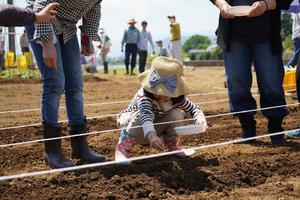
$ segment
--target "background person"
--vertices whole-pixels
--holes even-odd
[[[123,38],[121,44],[121,52],[123,52],[124,44],[126,44],[125,47],[125,57],[126,75],[130,74],[129,73],[129,63],[131,66],[130,76],[135,75],[134,73],[134,69],[136,65],[136,59],[138,51],[138,46],[141,40],[140,32],[135,26],[135,24],[138,22],[134,19],[130,19],[128,23],[129,24],[129,28],[124,31]]]
[[[166,49],[163,45],[163,41],[161,40],[157,41],[156,41],[158,48],[159,52],[158,50],[158,56],[161,56],[168,57],[168,53],[167,48]]]
[[[171,57],[180,61],[182,61],[182,52],[181,35],[181,30],[180,25],[176,20],[176,16],[174,15],[170,15],[168,16],[170,23],[170,41],[169,46],[171,54]]]
[[[108,72],[108,65],[107,56],[110,51],[111,45],[112,47],[111,41],[109,37],[105,32],[104,28],[100,28],[100,32],[99,30],[101,40],[100,45],[97,47],[100,48],[100,54],[102,59],[102,63],[104,67],[104,73],[107,74]]]
[[[3,33],[3,29],[4,28],[0,27],[0,70],[5,70],[4,64],[5,48],[5,37]]]
[[[49,23],[41,23],[26,28],[29,39],[36,58],[37,63],[42,76],[43,83],[42,100],[42,106],[41,110],[43,125],[43,138],[50,138],[60,137],[63,133],[58,122],[60,102],[61,95],[65,93],[65,99],[70,135],[82,134],[87,132],[87,121],[84,113],[83,86],[83,77],[80,62],[80,56],[81,54],[77,36],[77,29],[76,25],[81,18],[82,20],[82,52],[87,56],[93,54],[92,49],[91,40],[100,41],[98,33],[101,13],[101,0],[81,1],[61,0],[58,9],[57,19]],[[92,163],[105,161],[105,157],[91,150],[88,145],[86,136],[80,136],[71,138],[71,153],[72,157],[88,163]],[[66,159],[63,153],[61,143],[61,138],[56,140],[46,141],[44,143],[45,156],[44,157],[46,163],[53,168],[62,168],[74,166],[71,162]],[[34,11],[38,12],[49,4],[53,0],[41,0],[37,1],[31,0],[29,2]]]
[[[144,20],[141,24],[142,28],[141,34],[141,38],[139,48],[139,73],[141,73],[145,71],[145,66],[147,61],[148,53],[148,44],[149,42],[152,48],[152,53],[155,54],[154,45],[152,38],[151,32],[147,31],[147,27],[148,23],[145,21]]]
[[[20,45],[23,55],[27,52],[31,51],[30,50],[29,47],[29,43],[26,31],[25,29],[24,31],[20,38]]]
[[[261,108],[280,106],[286,105],[283,86],[284,69],[282,59],[282,43],[280,34],[281,20],[281,9],[288,9],[293,0],[283,0],[245,1],[233,0],[229,3],[224,0],[211,0],[219,9],[221,13],[217,32],[218,44],[224,49],[224,57],[231,111],[236,112],[256,109],[256,102],[251,93],[252,79],[251,64],[254,63],[260,95],[260,100]],[[283,132],[282,123],[284,117],[288,115],[286,108],[280,107],[280,108],[264,110],[262,112],[264,116],[268,118],[268,133]],[[240,137],[245,138],[256,136],[256,122],[254,118],[255,111],[238,115],[243,131]],[[228,9],[232,6],[244,5],[253,6],[248,16],[242,17],[235,17],[229,13]],[[283,135],[271,136],[271,140],[273,144],[283,144],[285,140]]]

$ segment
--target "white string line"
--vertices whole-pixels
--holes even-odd
[[[7,127],[0,128],[0,131],[7,130],[23,128],[25,128],[37,126],[41,126],[43,124],[39,123],[33,123],[35,124],[22,125]],[[225,102],[230,100],[227,98],[223,99],[216,100],[204,102],[202,102],[197,103],[195,104],[202,105],[216,103]],[[86,118],[88,119],[96,119],[110,117],[114,117],[118,115],[119,114],[106,114],[108,115],[103,115],[91,117]],[[67,120],[63,120],[59,121],[59,123],[64,123],[69,121]],[[255,96],[259,96],[257,95],[252,95]]]
[[[77,137],[84,136],[88,136],[100,134],[115,132],[124,130],[122,128],[118,128],[118,129],[105,130],[79,134],[70,135],[57,137],[51,138],[40,139],[22,142],[13,143],[5,144],[0,145],[0,148],[4,148],[18,146],[25,145],[42,142],[49,141],[51,141],[59,139],[64,139]],[[225,113],[214,115],[207,116],[206,119],[214,118],[232,115],[241,114],[246,113],[259,111],[268,110],[285,107],[289,107],[297,105],[299,105],[300,103],[295,103],[293,104],[285,105],[269,107],[256,109],[240,111],[238,112],[233,112]],[[177,120],[173,121],[154,123],[155,126],[160,125],[164,125],[168,124],[184,122],[195,121],[194,117],[189,119]],[[136,126],[130,127],[133,129],[140,128],[144,127],[140,125],[141,126]]]
[[[16,126],[6,127],[0,128],[0,131],[9,130],[23,128],[27,128],[31,127],[40,126],[43,124],[41,123],[33,123],[35,124],[22,125]],[[105,115],[101,115],[92,117],[90,117],[85,118],[89,120],[93,119],[97,119],[109,117],[114,117],[118,115],[119,114],[109,114]],[[60,120],[59,123],[64,123],[68,122],[68,120]]]
[[[5,114],[18,113],[35,112],[42,110],[39,108],[32,108],[30,109],[22,109],[8,110],[0,111],[0,115]],[[125,100],[123,101],[117,101],[107,102],[93,103],[85,104],[84,107],[100,106],[103,105],[111,105],[118,104],[129,103],[132,101],[130,100]],[[212,95],[223,94],[227,94],[228,92],[226,89],[225,91],[215,92],[210,92],[199,94],[194,94],[186,95],[189,97],[205,96]],[[66,109],[66,107],[65,106],[61,106],[60,109]],[[287,86],[293,86],[296,84],[291,84],[293,85],[284,85]],[[293,91],[295,90],[288,90],[285,92]],[[251,91],[254,92],[258,92],[256,91]],[[255,88],[254,86],[253,89]]]
[[[110,105],[126,103],[130,103],[132,101],[130,100],[125,100],[123,101],[117,101],[107,102],[93,103],[85,104],[84,107],[98,106],[105,105]],[[0,114],[19,113],[32,112],[33,112],[42,110],[39,108],[33,108],[31,109],[9,110],[4,111],[0,111]],[[227,93],[227,91],[223,91],[221,92],[213,92],[197,94],[192,94],[186,96],[190,97],[205,96],[216,94],[222,94]],[[60,109],[66,109],[66,107],[65,106],[61,106]]]
[[[216,148],[232,144],[246,142],[252,140],[260,139],[268,137],[286,134],[290,132],[296,131],[300,131],[300,129],[291,129],[293,130],[279,132],[275,133],[262,135],[249,138],[244,138],[236,139],[228,141],[212,144],[200,146],[188,148],[181,150],[160,153],[148,155],[137,157],[129,158],[128,161],[131,162],[145,160],[162,157],[164,156],[168,156],[184,152],[190,150],[198,151],[200,150],[212,148]],[[3,176],[0,177],[0,181],[10,180],[14,179],[30,177],[50,174],[57,173],[72,171],[83,169],[88,169],[98,167],[109,166],[111,165],[122,164],[122,162],[112,161],[107,161],[107,162],[88,164],[77,166],[65,168],[57,169],[46,170],[31,172],[27,172],[19,174]]]

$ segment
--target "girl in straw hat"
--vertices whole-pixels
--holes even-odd
[[[201,109],[187,98],[187,88],[182,78],[183,74],[183,65],[177,60],[165,57],[157,57],[152,63],[151,68],[138,76],[142,87],[135,95],[129,106],[118,115],[118,125],[123,128],[123,129],[120,135],[118,144],[116,147],[115,157],[116,161],[126,161],[132,148],[135,144],[148,143],[155,148],[164,151],[170,151],[181,150],[179,143],[179,138],[176,134],[174,128],[180,124],[176,123],[172,123],[154,126],[154,123],[183,120],[186,113],[196,119],[196,123],[203,126],[204,132],[207,128],[207,123],[204,115]],[[140,126],[140,128],[133,128],[136,126]],[[158,137],[161,136],[162,140]]]

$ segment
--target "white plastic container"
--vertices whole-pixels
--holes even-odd
[[[185,126],[179,126],[174,128],[177,135],[180,136],[185,136],[190,135],[199,134],[204,132],[203,127],[204,126],[196,125],[189,125]]]
[[[232,6],[234,7],[230,7],[228,10],[228,12],[232,15],[239,17],[240,16],[247,16],[250,12],[252,8],[251,6]]]

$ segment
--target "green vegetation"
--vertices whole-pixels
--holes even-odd
[[[284,51],[285,52],[287,53],[292,51],[293,47],[292,38],[291,40],[292,30],[292,22],[293,24],[292,18],[290,13],[285,12],[285,13],[282,14],[281,19],[282,26],[281,27],[281,34],[283,43]]]
[[[3,79],[7,79],[7,78],[11,79],[20,78],[25,79],[40,78],[41,76],[39,71],[38,70],[34,70],[20,71],[17,69],[7,69],[9,70],[4,70],[0,71],[0,78]]]
[[[204,49],[208,48],[211,44],[211,42],[209,38],[205,36],[201,35],[195,35],[191,37],[184,43],[183,48],[183,52],[188,53],[192,49]]]

